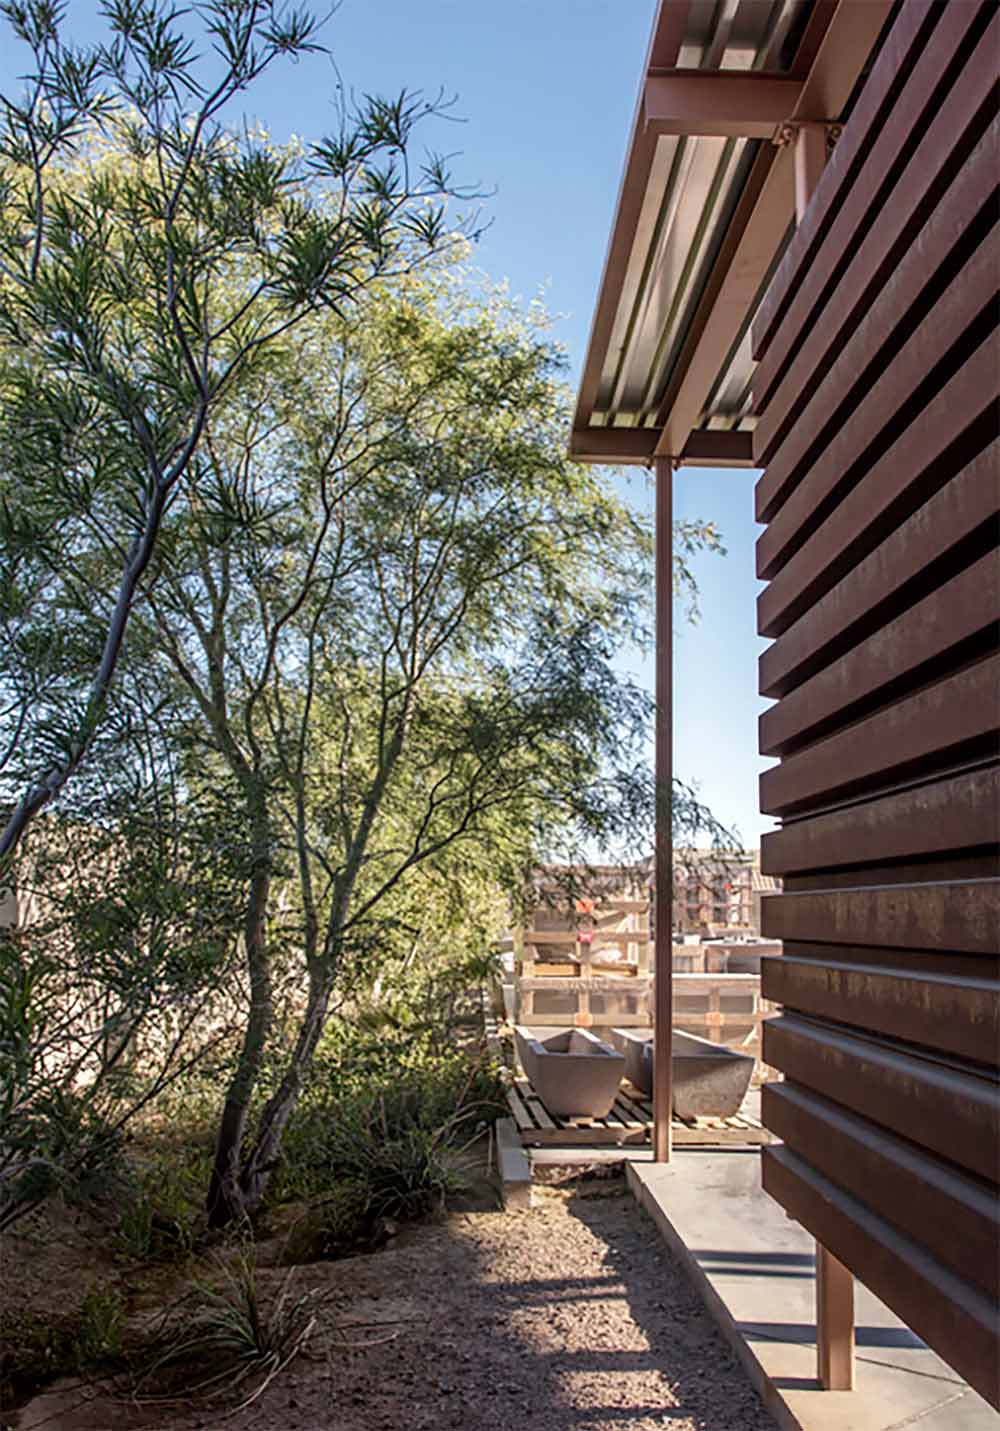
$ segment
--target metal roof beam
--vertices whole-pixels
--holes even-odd
[[[659,435],[659,429],[649,428],[603,427],[573,428],[570,443],[570,455],[578,461],[616,465],[647,465],[652,462],[654,452]]]
[[[707,136],[768,139],[796,110],[804,87],[800,81],[788,77],[728,72],[674,71],[667,75],[652,75],[646,78],[643,102],[645,128],[661,135]]]
[[[691,432],[679,460],[679,466],[732,467],[752,468],[755,464],[753,456],[752,443],[753,434],[749,431],[698,429]]]
[[[648,465],[652,463],[660,436],[659,428],[590,427],[574,429],[571,435],[570,455],[578,461],[614,465]],[[693,430],[679,459],[680,466],[753,467],[752,435],[749,431],[727,430]]]

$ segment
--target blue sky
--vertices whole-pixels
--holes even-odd
[[[462,122],[437,122],[425,130],[428,146],[454,154],[455,179],[495,193],[483,203],[491,222],[474,261],[495,279],[508,278],[513,292],[529,299],[540,294],[559,319],[555,334],[567,348],[574,382],[581,367],[655,0],[522,0],[343,0],[323,34],[331,53],[276,67],[247,95],[247,117],[261,120],[278,140],[294,133],[310,140],[333,128],[339,81],[348,91],[394,93],[404,88],[457,96],[452,113]],[[702,589],[702,620],[696,628],[680,626],[675,655],[675,769],[696,784],[722,822],[735,825],[751,844],[772,823],[757,814],[756,722],[763,703],[756,695],[756,657],[763,643],[755,636],[753,559],[752,472],[688,469],[675,476],[675,514],[716,520],[730,555],[699,560],[695,570]],[[102,30],[94,0],[68,0],[68,29],[78,43],[94,39]],[[7,92],[26,61],[0,29],[0,86]],[[639,477],[628,486],[635,499],[648,503],[648,485]]]

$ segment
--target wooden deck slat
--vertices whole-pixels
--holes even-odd
[[[515,1080],[515,1086],[527,1110],[537,1124],[542,1127],[552,1128],[556,1126],[552,1120],[537,1094],[535,1093],[527,1079],[522,1078]]]
[[[535,1125],[530,1115],[514,1089],[507,1089],[507,1101],[519,1132],[533,1129]]]
[[[567,1118],[549,1112],[529,1082],[522,1077],[507,1091],[508,1102],[522,1142],[526,1145],[554,1147],[609,1146],[649,1143],[652,1126],[652,1102],[629,1086],[630,1091],[619,1090],[611,1113],[603,1120],[585,1117]],[[708,1146],[724,1144],[760,1145],[772,1141],[770,1135],[753,1116],[742,1113],[728,1119],[710,1118],[690,1120],[672,1119],[674,1145]]]

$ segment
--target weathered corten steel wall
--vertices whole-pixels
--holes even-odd
[[[1000,711],[997,398],[998,152],[997,90],[1000,23],[995,4],[903,2],[754,324],[759,518],[760,632],[773,640],[760,661],[761,692],[777,701],[760,719],[761,753],[781,758],[761,779],[762,810],[783,822],[763,843],[763,870],[784,879],[784,892],[764,901],[763,932],[786,941],[784,957],[767,961],[762,993],[785,1008],[764,1030],[764,1058],[787,1078],[764,1089],[764,1120],[785,1142],[764,1152],[764,1185],[794,1216],[994,1404],[998,1403],[997,1295],[1000,1266],[998,1099]]]

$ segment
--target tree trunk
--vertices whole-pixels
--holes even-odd
[[[239,1181],[243,1210],[247,1215],[257,1211],[277,1163],[284,1131],[298,1101],[318,1042],[324,1028],[334,978],[328,968],[318,968],[314,965],[310,972],[310,986],[307,1006],[294,1048],[281,1082],[263,1110],[256,1141],[244,1164]]]
[[[209,1227],[218,1228],[250,1212],[244,1200],[240,1177],[240,1156],[250,1102],[257,1083],[272,1017],[272,995],[269,958],[266,941],[266,922],[271,879],[271,862],[268,848],[261,851],[259,842],[252,875],[245,924],[245,945],[251,992],[251,1002],[244,1039],[236,1071],[228,1088],[220,1123],[207,1200]]]

